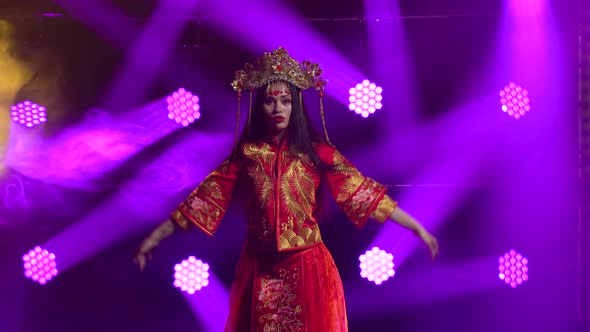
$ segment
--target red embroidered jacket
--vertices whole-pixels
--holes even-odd
[[[186,230],[192,223],[209,235],[213,235],[225,213],[242,171],[248,188],[248,241],[256,243],[273,243],[279,251],[295,250],[310,247],[321,242],[320,230],[313,214],[316,207],[316,191],[320,182],[320,175],[307,156],[290,152],[284,138],[279,144],[276,140],[272,143],[263,142],[246,144],[242,147],[241,156],[231,161],[227,160],[207,177],[178,207],[172,214],[173,219]],[[372,179],[365,177],[332,146],[325,144],[317,144],[316,150],[322,162],[328,166],[324,177],[331,193],[337,203],[354,223],[360,227],[371,217],[381,222],[385,221],[398,204],[385,194],[386,188]]]

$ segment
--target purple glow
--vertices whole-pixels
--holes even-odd
[[[181,87],[178,91],[167,97],[168,108],[168,116],[170,119],[182,124],[185,127],[192,123],[197,119],[199,119],[201,115],[199,111],[200,107],[198,103],[199,101],[198,96],[194,95],[190,92],[182,88]]]
[[[365,278],[377,285],[381,285],[385,281],[394,276],[395,272],[394,270],[393,255],[383,250],[381,250],[377,247],[373,247],[372,250],[368,251],[364,254],[359,256],[361,272],[360,273],[361,277]]]
[[[513,288],[515,288],[519,285],[528,280],[528,260],[514,250],[510,250],[510,252],[505,254],[499,258],[499,278],[503,280]]]
[[[32,250],[31,250],[22,257],[24,264],[25,276],[43,285],[54,277],[57,276],[58,272],[56,268],[55,255],[40,247],[41,246],[37,246]]]
[[[14,122],[19,123],[28,127],[32,127],[38,125],[47,121],[46,108],[42,106],[38,105],[27,100],[21,103],[19,103],[11,107],[11,116]]]
[[[507,113],[517,119],[523,116],[530,111],[530,101],[528,95],[528,90],[523,88],[519,85],[515,84],[514,82],[510,82],[509,85],[505,86],[499,93],[502,106],[501,107],[502,111]]]
[[[524,20],[524,22],[533,20],[537,19],[546,15],[549,8],[549,1],[545,0],[526,1],[512,0],[507,1],[508,7],[507,5],[508,12],[512,15],[519,17],[526,16],[527,20]]]
[[[191,256],[186,260],[184,260],[180,263],[175,265],[174,270],[175,270],[174,279],[175,277],[174,286],[190,294],[193,294],[209,284],[209,265],[197,259],[193,256]]]
[[[349,98],[349,109],[357,114],[359,114],[366,119],[369,115],[382,108],[382,94],[383,89],[375,84],[370,82],[369,80],[364,80],[349,90],[350,97]]]
[[[207,18],[208,24],[226,37],[245,47],[255,55],[282,46],[288,50],[290,55],[299,61],[306,59],[321,65],[324,78],[329,81],[329,88],[324,92],[339,101],[346,102],[348,88],[358,80],[365,76],[353,65],[325,38],[314,29],[298,12],[290,3],[278,1],[258,0],[232,1],[228,2],[214,1],[200,1],[204,9],[211,14]],[[267,33],[275,30],[277,20],[281,22],[281,34]],[[227,17],[239,17],[239,20],[228,20]],[[274,17],[275,20],[268,20],[264,17]],[[300,42],[305,39],[305,43]]]

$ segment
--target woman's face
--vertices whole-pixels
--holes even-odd
[[[264,119],[266,125],[271,134],[279,134],[287,128],[292,110],[292,97],[288,85],[283,82],[273,82],[268,85],[263,105]]]

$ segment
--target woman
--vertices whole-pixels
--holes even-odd
[[[284,49],[280,48],[270,53],[266,53],[253,65],[247,64],[244,71],[238,71],[233,85],[236,90],[256,90],[257,99],[249,114],[248,123],[231,156],[216,170],[209,175],[172,214],[172,218],[156,228],[140,246],[135,258],[141,270],[145,267],[146,259],[162,239],[172,234],[178,225],[185,230],[194,225],[210,235],[214,234],[237,187],[247,191],[248,230],[245,244],[241,254],[230,296],[230,312],[225,331],[347,331],[347,320],[342,283],[332,257],[322,242],[317,217],[322,204],[318,202],[318,189],[321,182],[353,223],[360,227],[371,217],[381,222],[390,219],[413,231],[427,244],[433,259],[438,255],[438,246],[435,238],[385,194],[385,187],[373,180],[365,177],[330,144],[314,132],[302,104],[301,90],[310,87],[323,88],[319,67],[306,62],[300,64],[289,56]]]

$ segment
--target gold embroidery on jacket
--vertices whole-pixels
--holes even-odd
[[[196,196],[192,196],[187,200],[187,204],[189,208],[187,212],[191,218],[197,222],[208,231],[212,233],[215,231],[218,225],[218,221],[221,213],[226,212],[215,204],[210,202],[205,201]]]
[[[305,225],[305,220],[313,220],[313,210],[316,204],[315,197],[315,192],[317,188],[317,180],[314,180],[315,171],[311,162],[306,156],[300,156],[287,151],[284,155],[282,166],[285,172],[281,175],[280,181],[281,195],[281,202],[288,216],[286,221],[282,221],[279,226],[281,231],[279,238],[279,248],[284,249],[306,246],[320,242],[321,238],[317,225],[312,229]],[[303,164],[307,161],[307,165]]]
[[[203,181],[203,182],[200,189],[201,189],[206,196],[209,196],[215,199],[220,201],[224,200],[224,197],[221,191],[221,185],[215,181],[210,179],[207,179]]]
[[[379,202],[377,208],[372,212],[370,216],[378,221],[383,222],[389,218],[397,206],[398,205],[396,201],[392,200],[389,196],[385,195]]]
[[[188,230],[191,224],[191,222],[186,219],[178,209],[172,212],[172,218],[179,224],[182,229],[187,230]]]
[[[361,184],[361,188],[348,200],[343,203],[342,207],[346,214],[357,224],[365,220],[373,205],[379,197],[384,191],[384,186],[369,178],[365,178],[367,179]]]
[[[288,249],[308,246],[322,241],[318,225],[314,223],[313,213],[316,203],[315,193],[318,185],[319,177],[311,161],[307,156],[294,153],[288,150],[282,151],[279,165],[280,175],[276,180],[279,197],[275,197],[275,181],[272,177],[272,171],[277,155],[268,144],[245,144],[243,150],[243,155],[250,161],[245,163],[247,173],[256,195],[249,198],[256,203],[250,207],[252,225],[248,228],[255,231],[255,238],[262,240],[268,240],[269,235],[276,236],[274,225],[279,233],[277,246],[281,249]],[[278,206],[279,214],[278,226],[270,222],[263,217],[268,209],[274,209],[275,202]],[[315,225],[306,225],[307,220]],[[287,220],[280,220],[281,216]],[[278,198],[279,202],[274,201]]]
[[[281,201],[289,215],[294,216],[296,220],[303,220],[311,218],[315,201],[315,191],[316,189],[314,180],[309,172],[300,160],[293,160],[286,167],[285,171],[282,175],[280,180],[281,196]],[[298,228],[303,225],[297,225]]]
[[[344,203],[356,190],[361,185],[364,180],[363,176],[358,171],[353,165],[346,161],[344,157],[335,149],[333,157],[333,172],[342,177],[346,179],[339,189],[339,193],[335,200],[339,203]]]
[[[382,200],[381,196],[384,194],[385,188],[380,184],[370,178],[366,178],[349,162],[336,150],[334,150],[333,157],[333,165],[332,172],[336,177],[342,179],[338,183],[336,202],[341,206],[345,213],[355,224],[360,225],[368,218],[371,209],[375,203],[380,204]],[[384,221],[382,214],[391,208],[389,205],[387,209],[380,209],[379,220]]]
[[[259,146],[257,144],[250,143],[244,144],[243,149],[243,154],[251,159],[263,159],[264,163],[271,166],[276,152],[271,151],[269,144],[263,144]]]
[[[307,226],[301,226],[296,232],[293,226],[294,224],[292,217],[288,217],[288,221],[281,223],[281,233],[279,237],[279,244],[278,242],[279,249],[286,249],[299,247],[303,246],[307,246],[313,244],[321,242],[321,237],[319,227],[316,223],[311,228]]]
[[[271,176],[265,169],[265,167],[272,167],[272,163],[275,153],[271,151],[269,146],[265,144],[260,147],[254,144],[245,144],[243,150],[244,155],[250,159],[255,164],[247,169],[248,174],[252,182],[256,195],[256,199],[258,203],[258,210],[262,211],[267,208],[267,204],[270,203],[274,193],[273,182]]]

